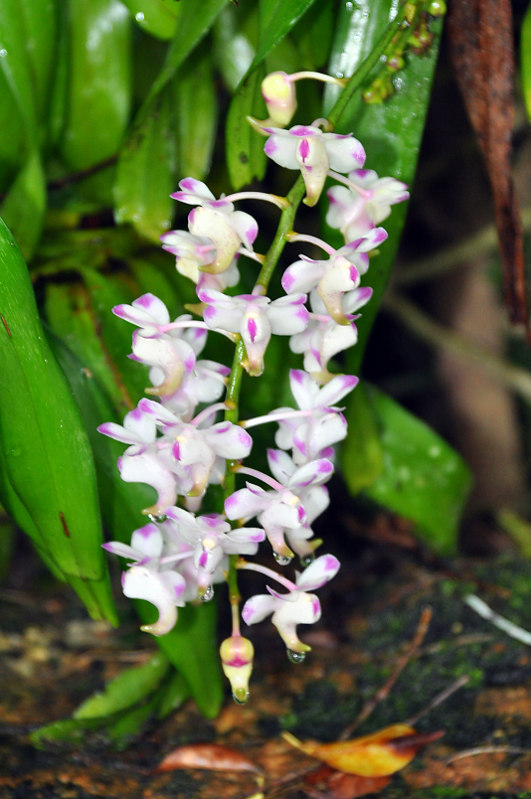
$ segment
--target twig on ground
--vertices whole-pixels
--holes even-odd
[[[432,611],[431,607],[425,607],[422,612],[416,632],[405,653],[398,661],[390,677],[371,699],[367,702],[354,722],[346,728],[340,736],[339,740],[345,740],[349,738],[357,727],[369,717],[379,703],[387,698],[398,678],[403,670],[421,646],[428,630],[432,615]]]
[[[418,720],[447,699],[456,691],[468,683],[470,679],[468,675],[462,675],[449,686],[433,698],[427,706],[416,714],[405,721],[404,723],[411,726],[415,724]]]
[[[511,637],[531,647],[531,633],[520,627],[491,609],[484,601],[474,594],[469,594],[464,599],[465,603],[480,616]]]

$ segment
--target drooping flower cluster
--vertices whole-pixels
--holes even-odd
[[[370,256],[388,235],[379,224],[389,215],[392,205],[407,198],[406,185],[364,169],[365,151],[355,137],[321,130],[320,121],[286,130],[268,124],[288,124],[296,107],[289,76],[276,72],[263,84],[270,117],[264,125],[252,119],[253,126],[267,137],[265,152],[278,165],[301,172],[306,190],[306,205],[316,205],[328,176],[338,181],[329,191],[328,224],[342,232],[346,244],[337,249],[315,237],[290,233],[288,240],[320,248],[325,256],[313,258],[303,253],[285,269],[280,283],[286,294],[275,299],[266,295],[267,285],[259,278],[251,294],[227,295],[226,289],[238,285],[240,257],[248,260],[248,271],[269,258],[253,252],[259,225],[249,213],[235,208],[235,203],[248,198],[267,200],[289,213],[287,199],[250,191],[216,199],[204,183],[187,177],[172,197],[192,207],[186,231],[174,230],[162,236],[164,248],[176,256],[176,269],[194,281],[203,319],[184,314],[172,321],[163,301],[149,293],[113,312],[134,326],[131,357],[149,367],[150,386],[136,408],[127,414],[122,425],[106,422],[99,431],[128,445],[117,463],[123,480],[151,485],[157,500],[145,510],[150,522],[133,533],[130,545],[112,541],[105,548],[129,561],[122,580],[125,595],[150,601],[158,610],[157,621],[142,628],[158,636],[168,632],[177,621],[179,607],[197,600],[210,601],[216,584],[234,578],[239,568],[258,573],[280,585],[246,599],[241,616],[248,626],[270,616],[295,663],[303,659],[309,647],[298,638],[297,625],[316,623],[322,612],[315,591],[335,576],[340,564],[332,554],[314,555],[322,542],[316,539],[311,525],[330,503],[326,484],[333,473],[334,446],[347,436],[347,424],[339,404],[358,383],[357,376],[330,373],[329,362],[336,354],[357,343],[356,314],[371,297],[371,288],[359,285],[369,266]],[[265,411],[263,416],[236,422],[237,382],[226,365],[199,358],[210,333],[225,335],[246,353],[233,369],[244,369],[253,378],[264,370],[264,354],[272,335],[288,336],[291,350],[302,355],[302,368],[289,372],[294,405]],[[252,644],[240,634],[239,611],[232,596],[233,634],[221,646],[222,665],[231,682],[236,700],[245,701],[253,654]],[[270,475],[240,463],[250,455],[253,443],[249,430],[258,424],[276,422],[275,448],[267,452]],[[235,472],[250,479],[238,488],[225,491],[224,509],[203,513],[203,500],[210,484],[222,484]],[[292,579],[246,557],[257,555],[261,543],[267,541],[278,566],[287,566],[297,555],[304,569]]]

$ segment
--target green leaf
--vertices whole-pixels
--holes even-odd
[[[40,238],[43,223],[46,204],[46,193],[45,176],[40,155],[36,149],[32,149],[27,160],[11,186],[1,206],[0,212],[3,218],[17,240],[25,259],[29,260],[33,254]]]
[[[332,39],[335,32],[336,16],[334,5],[327,0],[317,0],[305,16],[303,24],[294,27],[291,36],[298,50],[300,62],[298,69],[317,69],[324,65],[328,59],[332,43]]]
[[[130,542],[132,532],[145,523],[145,518],[142,514],[142,508],[152,505],[155,498],[153,489],[143,484],[122,482],[116,463],[124,450],[123,444],[99,433],[96,428],[103,423],[110,421],[120,423],[124,421],[94,375],[91,360],[80,361],[59,339],[52,337],[49,342],[67,378],[81,413],[91,444],[96,468],[101,508],[105,526],[112,538],[126,543]]]
[[[119,0],[69,0],[68,30],[69,48],[69,79],[67,87],[66,116],[60,148],[61,154],[70,168],[80,170],[100,162],[115,154],[119,147],[129,119],[131,100],[131,21],[128,11]]]
[[[0,49],[2,53],[0,60],[0,68],[6,79],[26,126],[25,135],[26,141],[33,143],[36,139],[36,110],[35,95],[26,43],[26,34],[23,16],[20,12],[20,3],[16,0],[3,0],[0,18]]]
[[[218,17],[213,28],[215,67],[220,72],[229,91],[234,92],[247,72],[255,54],[258,23],[258,4],[248,4],[239,6],[229,3]]]
[[[158,645],[185,680],[191,695],[204,715],[210,718],[217,716],[223,700],[223,685],[217,647],[217,608],[214,600],[198,607],[188,605],[179,609],[177,625],[170,632],[157,638]],[[141,601],[135,603],[145,624],[152,623],[157,612],[151,604]]]
[[[151,35],[163,40],[170,40],[174,36],[179,18],[183,10],[183,4],[179,3],[174,0],[123,0],[139,27]]]
[[[385,394],[372,387],[367,392],[380,429],[381,444],[383,452],[383,470],[372,485],[364,489],[365,495],[380,504],[414,522],[419,534],[434,551],[443,555],[455,552],[460,515],[471,485],[470,471],[460,456],[428,426],[403,408]]]
[[[524,101],[528,117],[531,121],[531,4],[529,4],[524,19],[521,29],[520,47],[521,61],[521,70],[523,93]]]
[[[231,183],[235,191],[252,182],[254,178],[261,180],[265,173],[267,159],[264,150],[264,139],[251,126],[245,118],[249,115],[259,117],[265,117],[265,106],[260,89],[262,80],[265,76],[265,67],[262,63],[246,78],[233,97],[228,113],[226,127],[226,150],[227,166]]]
[[[101,548],[102,534],[96,488],[94,465],[88,440],[68,385],[45,340],[26,266],[13,238],[4,223],[0,221],[0,355],[3,373],[0,383],[0,438],[2,482],[2,501],[17,523],[33,537],[38,536],[40,548],[65,576],[82,579],[84,593],[90,593],[92,611],[114,622],[114,607],[109,589],[106,565]]]
[[[173,670],[161,688],[157,713],[157,719],[164,719],[178,708],[189,697],[189,692],[184,679],[177,671]]]
[[[283,39],[311,6],[315,0],[260,0],[259,7],[259,35],[257,51],[250,67],[249,72],[259,64],[279,41]]]
[[[128,301],[127,290],[124,284],[120,282],[111,275],[103,273],[83,266],[79,271],[87,289],[92,310],[99,326],[99,334],[108,359],[116,376],[115,380],[121,380],[129,397],[129,403],[131,407],[136,405],[138,399],[143,395],[145,386],[149,384],[146,367],[134,362],[127,357],[131,350],[131,342],[134,326],[115,316],[112,312],[113,307]]]
[[[408,54],[405,68],[399,72],[400,88],[383,103],[368,104],[363,101],[359,92],[351,101],[337,128],[339,133],[353,130],[363,144],[367,154],[366,168],[375,169],[380,176],[391,176],[411,184],[415,173],[436,62],[442,27],[442,19],[431,19],[429,28],[434,34],[433,44],[425,55]],[[337,32],[328,73],[350,76],[372,50],[388,26],[390,17],[395,14],[395,4],[390,0],[363,0],[352,7],[342,7],[337,26]],[[390,236],[381,246],[381,252],[373,259],[365,282],[373,288],[374,293],[357,324],[359,335],[358,345],[347,353],[347,371],[356,374],[359,369],[366,343],[393,265],[407,209],[406,203],[402,203],[393,209],[390,217],[382,223]],[[325,116],[338,93],[335,87],[325,91]]]
[[[209,51],[195,56],[184,66],[174,81],[175,103],[178,110],[176,122],[177,128],[177,148],[180,174],[202,180],[210,168],[216,136],[218,105],[211,58]]]
[[[352,495],[356,494],[363,489],[372,486],[381,474],[384,467],[384,455],[382,443],[380,426],[366,386],[362,382],[349,396],[345,413],[348,425],[348,440],[340,447],[340,460],[342,475]]]
[[[114,189],[115,218],[118,223],[132,223],[138,232],[155,243],[160,244],[160,235],[170,228],[174,203],[169,194],[174,190],[175,148],[173,109],[173,93],[169,86],[152,101],[149,114],[144,114],[140,122],[121,150]]]
[[[57,19],[58,11],[55,0],[20,0],[17,4],[17,12],[20,17],[24,32],[24,38],[33,88],[35,101],[36,115],[38,119],[42,119],[47,107],[51,80],[55,58]]]
[[[50,744],[67,743],[73,747],[84,744],[88,732],[101,728],[102,724],[102,720],[98,719],[82,720],[72,719],[53,721],[52,723],[42,726],[30,733],[29,738],[30,743],[38,749],[46,749]]]
[[[61,342],[55,342],[54,348],[71,385],[84,418],[94,452],[103,513],[106,525],[114,539],[129,544],[132,531],[146,522],[140,511],[153,503],[152,490],[141,484],[126,483],[121,480],[116,465],[116,458],[123,453],[123,444],[98,433],[95,428],[103,421],[118,421],[114,410],[95,379],[91,377]],[[219,711],[223,697],[223,688],[217,648],[216,611],[215,603],[211,602],[204,606],[198,607],[188,606],[179,610],[178,625],[169,633],[156,639],[157,644],[186,681],[186,688],[202,712],[209,717],[214,717]],[[144,623],[152,622],[156,611],[149,603],[138,601],[134,603]],[[169,689],[166,706],[170,707],[177,700]],[[175,692],[182,697],[182,688]]]
[[[75,719],[88,719],[108,716],[126,709],[140,702],[158,687],[168,672],[170,664],[166,656],[159,652],[153,655],[148,661],[138,666],[130,667],[106,684],[103,692],[95,694],[83,702],[76,710],[73,715]]]

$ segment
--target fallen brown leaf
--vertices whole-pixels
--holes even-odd
[[[326,764],[305,776],[305,784],[309,786],[319,785],[327,799],[352,799],[373,793],[377,793],[387,786],[391,779],[390,776],[371,777],[349,774],[333,769]]]
[[[387,776],[401,769],[411,761],[421,746],[441,737],[444,733],[440,731],[428,734],[417,734],[413,728],[405,724],[395,724],[371,734],[350,740],[323,744],[311,741],[302,742],[289,733],[283,733],[284,737],[290,744],[311,756],[342,772],[367,777],[378,777]]]
[[[261,773],[261,769],[255,764],[237,751],[217,744],[200,743],[178,747],[172,751],[154,768],[154,774],[178,769],[197,769]]]

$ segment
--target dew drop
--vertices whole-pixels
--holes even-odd
[[[275,560],[279,565],[284,566],[290,563],[292,559],[292,558],[282,555],[276,552],[272,552]]]
[[[239,705],[243,705],[246,704],[250,696],[250,691],[243,689],[239,689],[235,692],[233,692],[232,697],[235,703]]]
[[[306,657],[306,652],[299,652],[288,649],[286,651],[289,661],[294,664],[298,664],[303,663]]]
[[[138,23],[143,22],[145,18],[145,16],[143,12],[140,11],[136,13],[135,18]]]
[[[201,601],[203,602],[207,602],[211,600],[213,598],[214,594],[214,590],[212,585],[210,585],[205,588],[205,590],[198,594]]]
[[[315,560],[315,554],[312,552],[299,558],[301,565],[302,566],[306,568],[307,567]]]
[[[7,56],[7,50],[5,48],[1,48],[0,51],[0,57],[4,57]]]
[[[161,523],[166,522],[167,518],[166,514],[162,513],[158,513],[160,514],[147,514],[148,519],[153,523]]]

